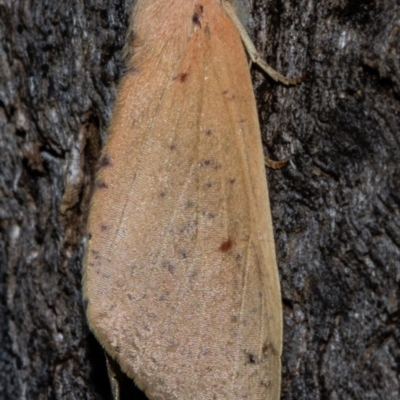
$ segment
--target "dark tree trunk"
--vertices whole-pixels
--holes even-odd
[[[284,307],[285,328],[282,399],[400,399],[400,289],[400,6],[398,0],[336,0],[326,1],[254,0],[249,28],[261,53],[271,65],[289,76],[307,75],[307,81],[291,89],[275,84],[255,68],[254,79],[265,148],[272,158],[289,158],[289,164],[281,170],[268,172]],[[0,399],[108,399],[110,395],[102,350],[87,328],[81,301],[81,274],[82,246],[95,166],[105,136],[117,82],[122,72],[121,53],[131,1],[119,0],[0,0],[0,389]]]

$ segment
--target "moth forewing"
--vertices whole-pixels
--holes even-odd
[[[280,395],[280,370],[282,343],[282,308],[260,132],[246,54],[242,42],[243,33],[226,0],[138,0],[132,22],[136,31],[127,71],[121,81],[107,140],[99,165],[88,223],[89,239],[86,250],[83,282],[89,325],[107,352],[151,399],[227,399],[278,400]]]

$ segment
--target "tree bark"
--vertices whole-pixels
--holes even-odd
[[[306,74],[306,81],[295,87],[278,86],[254,67],[253,75],[265,150],[271,158],[290,160],[284,169],[267,171],[269,184],[284,308],[284,339],[282,399],[400,399],[400,391],[400,85],[400,6],[397,0],[356,0],[306,1],[256,0],[245,5],[252,13],[247,25],[259,51],[274,68],[291,77]],[[104,140],[117,84],[123,70],[122,51],[131,1],[115,0],[56,0],[50,1],[0,0],[0,389],[0,399],[109,399],[110,393],[103,353],[87,326],[82,306],[81,268],[85,227],[96,162]],[[145,397],[127,383],[125,390],[128,399]]]

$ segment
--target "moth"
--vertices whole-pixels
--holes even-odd
[[[101,156],[90,211],[83,274],[83,289],[89,326],[107,353],[151,400],[197,400],[228,399],[275,400],[280,398],[282,335],[282,305],[261,139],[247,56],[275,80],[287,84],[297,83],[299,79],[288,79],[277,73],[261,59],[237,16],[230,0],[137,0],[133,10],[127,47],[128,58],[126,72],[120,83],[107,141]]]

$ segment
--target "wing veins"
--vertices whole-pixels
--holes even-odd
[[[138,161],[136,166],[136,170],[132,179],[130,183],[130,187],[129,194],[126,198],[118,223],[118,228],[115,232],[110,242],[109,249],[113,249],[116,239],[122,228],[122,221],[125,219],[127,206],[132,193],[134,190],[134,182],[136,181],[137,173],[145,158],[145,150],[152,135],[154,129],[154,123],[157,119],[156,116],[159,112],[160,108],[163,104],[163,100],[174,82],[170,79],[161,94],[155,110],[153,113],[152,117],[149,118],[149,121],[145,130],[146,134],[146,137],[142,144],[140,151],[138,155]],[[182,61],[183,57],[177,61],[174,70]],[[149,128],[152,124],[153,128]],[[180,114],[183,112],[180,110]]]
[[[197,144],[196,148],[198,156],[199,142],[200,124],[202,112],[201,111],[204,106],[204,92],[205,86],[204,84],[200,85],[202,89],[198,104],[199,110],[196,114],[197,115],[196,132],[196,140]],[[172,221],[174,220],[179,211],[179,207],[182,202],[182,200],[186,194],[191,181],[192,180],[188,178],[185,183],[177,201],[168,224],[165,226],[170,226]],[[179,280],[179,283],[176,287],[175,292],[180,294],[177,302],[182,303],[182,287],[187,287],[189,280],[189,275],[188,273],[185,281]],[[198,167],[198,157],[194,158],[194,163],[190,166],[189,177],[192,176]],[[164,321],[168,318],[169,323],[172,323],[178,316],[176,312],[173,316],[166,315],[163,321]],[[159,262],[165,254],[166,246],[162,246],[165,251],[157,256],[156,262]],[[187,267],[187,271],[193,264],[193,260],[186,259]],[[199,214],[197,201],[196,203],[196,223],[198,219]],[[168,240],[167,235],[163,234],[163,239],[164,237],[163,244]],[[206,65],[203,63],[203,77],[205,76]],[[193,239],[197,244],[197,234],[198,230],[196,228],[196,235]],[[179,115],[182,115],[185,108],[181,108],[181,111]],[[193,250],[194,254],[197,246],[196,243]],[[207,41],[203,35],[203,39],[207,44]],[[207,57],[203,57],[203,61],[207,59]],[[197,222],[195,227],[199,226]],[[204,79],[201,81],[204,82]],[[197,186],[199,188],[198,183]]]
[[[222,96],[224,107],[226,111],[230,114],[229,123],[230,121],[230,130],[235,133],[235,141],[238,145],[235,147],[243,150],[239,151],[242,168],[238,168],[238,170],[243,171],[243,178],[245,183],[246,191],[245,189],[247,204],[249,208],[250,218],[254,220],[255,211],[251,199],[253,192],[250,176],[249,165],[246,159],[246,145],[245,147],[242,128],[239,135],[235,130],[234,117],[232,111],[232,107],[229,107],[228,100]],[[239,321],[243,321],[244,309],[244,293],[247,291],[249,270],[250,266],[249,259],[250,244],[253,248],[254,244],[253,234],[251,231],[246,246],[245,266],[243,286],[241,293],[241,301]],[[232,379],[232,389],[234,387],[238,374],[240,358],[239,357],[239,351],[236,352],[235,372]],[[213,65],[213,70],[215,77],[215,82],[219,85],[220,93],[222,93],[223,89],[214,63]],[[264,328],[263,324],[260,324],[260,328],[259,337],[262,338],[264,333]],[[264,299],[261,303],[261,311],[263,314],[265,308]],[[227,235],[229,236],[228,230],[229,230],[228,216],[226,217]],[[237,344],[237,348],[240,349],[240,335],[238,335]],[[231,74],[227,73],[226,75],[229,82],[232,83],[231,79]],[[227,199],[224,195],[225,203],[225,207],[227,210]],[[224,191],[226,191],[226,185],[224,180]],[[258,260],[257,252],[253,250]],[[259,267],[260,263],[258,262],[257,266]],[[229,62],[227,67],[230,68]],[[240,327],[241,331],[244,328]]]

